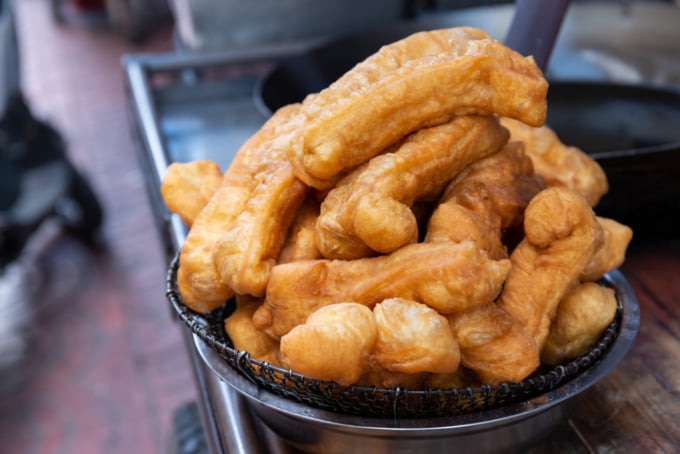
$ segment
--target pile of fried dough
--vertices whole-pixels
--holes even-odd
[[[225,173],[211,160],[171,164],[162,184],[162,195],[170,211],[177,213],[190,228],[180,254],[178,288],[186,306],[205,314],[235,297],[236,311],[225,320],[225,328],[235,347],[256,359],[317,379],[379,387],[442,388],[521,381],[543,364],[555,365],[586,352],[615,317],[617,302],[615,291],[597,282],[604,274],[621,265],[633,233],[629,227],[594,214],[594,208],[609,188],[602,168],[583,151],[566,145],[545,125],[548,83],[532,58],[520,55],[476,28],[459,27],[417,33],[385,46],[357,65],[324,90],[307,96],[302,102],[282,107],[240,148]]]

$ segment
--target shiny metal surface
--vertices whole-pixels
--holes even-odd
[[[548,2],[541,0],[516,0],[512,21],[504,41],[506,45],[523,55],[532,55],[540,68],[545,70],[561,27],[564,17],[569,6],[571,0],[555,0]]]
[[[663,85],[680,85],[680,61],[677,57],[680,50],[680,7],[663,2],[594,2],[572,3],[565,16],[546,73],[547,77],[553,80],[604,80],[626,83],[647,83]],[[482,28],[496,39],[503,40],[507,33],[513,16],[514,5],[504,5],[464,9],[432,17],[430,23],[445,26],[467,25]]]
[[[339,33],[345,33],[369,27],[379,27],[404,16],[406,5],[405,0],[373,0],[369,2],[358,0],[347,0],[336,2],[321,2],[313,0],[260,0],[256,2],[246,2],[239,0],[171,0],[179,37],[186,48],[201,52],[249,47],[275,42],[290,42]]]
[[[259,419],[282,439],[301,452],[318,453],[370,452],[381,453],[440,452],[454,444],[464,453],[498,453],[529,446],[566,418],[570,414],[580,395],[612,370],[628,352],[636,336],[640,320],[637,298],[623,275],[615,270],[607,278],[615,289],[623,307],[620,333],[612,346],[599,362],[577,377],[552,391],[532,399],[487,411],[458,416],[435,418],[392,419],[368,418],[342,414],[317,409],[272,394],[256,386],[226,364],[222,358],[199,339],[195,338],[196,348],[203,359],[214,373],[246,399]]]

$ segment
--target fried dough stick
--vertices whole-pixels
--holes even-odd
[[[604,244],[595,254],[593,258],[582,272],[580,277],[581,281],[595,281],[601,278],[607,273],[621,266],[625,260],[625,255],[629,244],[633,236],[633,232],[631,228],[612,219],[598,216],[597,219],[603,229],[604,235]]]
[[[546,364],[556,365],[566,360],[575,358],[586,352],[598,339],[602,333],[614,319],[617,308],[617,299],[613,289],[593,282],[588,282],[580,285],[570,292],[559,304],[556,317],[551,327],[550,332],[541,352],[541,358]]]
[[[532,159],[536,172],[545,178],[548,187],[561,186],[570,188],[585,197],[592,208],[598,204],[602,196],[608,192],[608,183],[606,175],[602,168],[595,160],[578,148],[563,144],[553,130],[546,126],[540,127],[533,127],[511,118],[501,118],[501,123],[510,130],[512,140],[518,140],[524,142],[526,152]]]
[[[277,263],[286,263],[299,260],[323,258],[316,243],[316,224],[319,214],[319,204],[314,194],[310,194],[303,203],[298,212],[294,221],[287,234],[286,240],[279,254]]]
[[[547,83],[532,57],[524,57],[478,30],[467,28],[454,28],[418,33],[381,48],[377,53],[360,63],[327,88],[303,101],[302,113],[309,122],[300,141],[292,148],[290,157],[300,178],[312,187],[323,189],[332,186],[340,174],[367,161],[410,133],[426,127],[444,123],[456,115],[484,115],[495,114],[515,118],[537,127],[545,122]],[[421,54],[416,46],[409,45],[412,39],[420,44],[432,41],[435,45],[423,45]]]
[[[213,261],[213,249],[217,241],[245,208],[259,182],[258,177],[267,174],[274,165],[283,166],[281,157],[278,161],[270,156],[271,150],[270,144],[277,136],[277,131],[292,118],[300,106],[292,105],[280,109],[262,126],[260,130],[241,146],[223,177],[220,185],[193,223],[181,248],[180,261],[178,272],[178,287],[186,305],[199,312],[206,312],[221,305],[234,294],[233,289],[221,279]]]
[[[355,301],[371,307],[388,298],[398,297],[421,302],[444,314],[465,310],[487,303],[497,296],[510,269],[510,260],[495,261],[490,259],[471,242],[455,243],[444,242],[440,243],[418,243],[405,246],[388,255],[347,261],[341,260],[309,260],[277,265],[272,270],[264,303],[255,313],[253,319],[255,326],[277,339],[295,326],[303,323],[310,314],[320,307],[346,301]]]
[[[469,166],[448,185],[430,218],[425,238],[425,242],[448,241],[460,242],[466,240],[472,240],[494,259],[507,258],[507,251],[502,241],[503,234],[505,230],[522,222],[524,210],[529,202],[545,185],[541,177],[535,175],[531,160],[526,156],[521,142],[510,142],[500,151]]]
[[[351,259],[368,255],[361,246],[365,245],[369,250],[381,253],[389,253],[406,244],[416,242],[418,238],[418,223],[411,209],[412,205],[419,200],[436,197],[448,182],[472,162],[496,152],[507,142],[508,133],[493,116],[462,116],[442,125],[418,131],[409,137],[392,152],[379,155],[353,171],[348,178],[341,180],[322,203],[321,212],[317,225],[318,243],[325,257]],[[358,250],[362,255],[352,256],[345,252]],[[347,243],[359,243],[348,247]]]
[[[534,197],[525,210],[524,221],[525,237],[513,251],[510,258],[512,267],[497,304],[511,315],[523,330],[532,338],[540,350],[544,343],[559,303],[567,293],[579,284],[579,276],[604,241],[603,231],[586,199],[569,189],[561,187],[547,188]]]
[[[377,329],[374,315],[368,307],[357,303],[346,302],[323,307],[309,316],[305,323],[297,326],[281,338],[280,350],[283,364],[296,372],[315,379],[335,381],[344,386],[355,384],[367,369],[369,362],[368,357],[377,339]]]
[[[373,308],[378,333],[377,340],[370,359],[385,370],[401,373],[416,374],[424,372],[443,373],[451,373],[457,371],[460,361],[460,351],[447,319],[436,311],[425,304],[401,298],[390,298],[379,303]]]
[[[198,160],[187,162],[175,162],[170,164],[163,179],[160,190],[165,204],[172,213],[178,214],[184,223],[190,227],[202,209],[206,205],[222,182],[223,174],[217,163],[209,160]]]
[[[263,149],[261,161],[258,166],[252,168],[253,177],[256,183],[245,205],[235,218],[224,230],[213,246],[213,263],[221,281],[231,287],[236,293],[263,296],[271,267],[275,264],[286,237],[287,233],[307,195],[309,188],[295,176],[292,165],[287,161],[286,152],[291,140],[303,127],[298,121],[301,117],[294,115],[298,106],[294,105],[284,109],[290,110],[286,120],[275,128],[273,137],[262,145]]]
[[[227,317],[224,321],[224,325],[225,331],[231,339],[235,349],[248,352],[252,358],[261,361],[266,361],[275,366],[281,367],[279,345],[279,341],[273,339],[253,326],[252,316],[260,303],[255,300],[244,304],[239,304],[234,312]]]
[[[498,259],[507,257],[507,252],[502,242],[503,230],[522,222],[524,211],[529,202],[544,186],[543,179],[534,174],[531,160],[524,154],[522,142],[511,142],[497,153],[474,163],[449,184],[430,220],[425,241],[460,241],[471,240],[492,257]],[[452,331],[460,349],[462,364],[476,373],[482,383],[491,384],[520,381],[533,372],[539,365],[539,351],[533,340],[519,326],[513,318],[492,301],[472,310],[448,316]]]
[[[237,350],[246,351],[255,359],[268,362],[281,368],[279,341],[274,339],[253,325],[252,317],[255,311],[263,303],[263,298],[258,298],[247,295],[236,295],[236,309],[224,322],[225,331],[229,336]],[[314,196],[309,195],[299,210],[297,216],[289,230],[286,241],[279,255],[277,263],[285,263],[300,260],[322,258],[315,243],[315,225],[319,209],[319,203]]]
[[[507,312],[494,303],[490,303],[465,313],[448,316],[452,331],[461,351],[461,363],[476,373],[482,383],[493,385],[505,382],[519,382],[531,374],[540,364],[539,350],[533,340]]]
[[[291,167],[288,163],[280,162],[275,169],[262,176],[263,180],[254,191],[252,197],[247,203],[245,208],[225,231],[216,242],[213,249],[213,261],[221,280],[231,287],[235,292],[263,297],[271,268],[275,264],[286,237],[288,229],[295,217],[297,210],[304,200],[308,187],[295,177]]]

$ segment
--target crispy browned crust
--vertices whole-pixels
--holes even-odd
[[[368,368],[368,357],[373,348],[377,338],[377,328],[372,311],[364,305],[353,303],[341,303],[321,308],[312,314],[304,324],[299,325],[281,338],[281,355],[284,365],[309,377],[324,380],[332,380],[344,385],[355,384]]]
[[[493,385],[504,382],[519,382],[531,374],[539,365],[539,350],[534,342],[508,313],[493,303],[481,307],[469,312],[449,316],[452,330],[461,352],[461,361],[463,365],[472,370],[477,374],[481,382]]]
[[[355,170],[333,188],[322,204],[317,227],[318,243],[324,257],[349,259],[366,256],[368,251],[387,253],[418,240],[418,222],[411,208],[416,201],[436,198],[446,184],[471,163],[496,152],[507,142],[508,134],[495,117],[462,116],[442,125],[421,130],[409,137],[391,152],[377,156]],[[355,250],[361,255],[351,255]]]
[[[633,232],[631,228],[615,220],[598,216],[597,219],[604,232],[604,244],[595,254],[591,261],[587,264],[580,277],[581,281],[595,281],[601,278],[607,273],[621,266],[624,262],[627,249],[633,237]]]
[[[540,350],[543,346],[559,303],[569,291],[579,284],[579,276],[604,241],[604,234],[589,204],[582,196],[567,188],[555,187],[546,189],[533,198],[526,209],[524,223],[525,237],[511,254],[512,267],[498,301],[499,306],[509,313],[519,325],[534,341]]]
[[[503,235],[506,229],[521,224],[525,208],[533,197],[545,187],[543,179],[534,173],[532,162],[524,153],[522,142],[510,142],[500,151],[467,167],[463,172],[448,185],[429,220],[425,241],[456,241],[472,240],[492,257],[499,259],[507,257],[506,247],[503,243]]]
[[[401,298],[392,298],[383,301],[375,306],[373,310],[376,322],[378,337],[370,359],[379,367],[387,371],[411,374],[417,374],[425,372],[440,373],[452,373],[458,369],[460,362],[460,350],[452,332],[447,318],[425,304]]]
[[[233,313],[224,320],[224,325],[225,331],[231,340],[235,349],[241,351],[247,351],[252,358],[261,361],[266,361],[275,366],[281,367],[279,341],[272,338],[263,332],[254,327],[252,320],[252,315],[261,303],[255,300],[244,304],[240,304]]]
[[[532,159],[536,172],[545,179],[548,187],[559,186],[567,187],[584,196],[591,206],[595,207],[599,202],[602,196],[608,192],[608,181],[605,173],[599,164],[592,158],[577,147],[568,146],[561,142],[553,130],[546,126],[540,127],[533,127],[516,120],[502,117],[501,121],[504,126],[510,130],[512,140],[518,140],[524,142],[526,152]]]
[[[207,160],[197,160],[188,162],[174,162],[169,165],[161,185],[161,195],[169,211],[178,215],[189,228],[200,212],[212,197],[222,181],[223,175],[217,163]]]
[[[254,324],[274,337],[282,336],[295,326],[304,322],[311,313],[321,307],[341,302],[357,302],[371,307],[387,298],[399,297],[424,303],[443,314],[466,310],[492,301],[499,293],[510,268],[509,260],[494,261],[490,259],[471,242],[456,243],[442,242],[438,243],[420,243],[408,245],[388,255],[347,261],[343,260],[307,260],[278,265],[273,268],[267,289],[265,303],[254,315]]]
[[[598,339],[602,333],[611,323],[615,316],[617,308],[617,301],[614,289],[591,282],[587,282],[580,285],[573,290],[560,302],[555,319],[552,324],[549,334],[541,351],[541,359],[547,364],[555,365],[569,359],[574,359],[587,351]]]
[[[224,174],[222,181],[210,200],[196,218],[181,249],[180,264],[178,271],[178,286],[186,306],[200,312],[206,312],[221,305],[235,293],[232,287],[221,279],[213,259],[213,247],[246,208],[262,178],[276,166],[280,167],[285,165],[285,154],[274,155],[270,145],[278,136],[279,130],[287,124],[297,111],[300,105],[290,105],[276,112],[270,120],[239,149],[229,167]]]
[[[545,122],[547,83],[540,70],[531,57],[524,57],[478,30],[461,27],[418,33],[381,48],[377,53],[348,72],[325,90],[304,100],[302,113],[309,123],[301,139],[292,149],[290,157],[300,178],[312,187],[323,188],[332,186],[340,174],[368,160],[413,131],[446,122],[455,115],[494,114],[515,118],[538,127]]]
[[[319,214],[319,202],[313,193],[308,195],[299,210],[287,234],[286,239],[280,251],[277,263],[285,263],[299,260],[318,259],[322,257],[316,242],[316,224]]]

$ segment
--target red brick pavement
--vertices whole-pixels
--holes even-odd
[[[170,25],[156,30],[142,45],[133,45],[111,28],[82,23],[57,25],[52,19],[48,0],[21,0],[16,2],[22,65],[23,87],[34,113],[54,124],[67,139],[71,160],[89,176],[106,212],[101,251],[91,251],[72,241],[64,240],[52,253],[56,262],[71,263],[71,278],[77,285],[77,290],[43,308],[34,324],[36,336],[28,365],[18,373],[27,374],[23,384],[16,392],[0,397],[0,451],[7,453],[164,453],[174,410],[184,403],[195,399],[195,390],[177,325],[171,321],[164,296],[165,265],[138,163],[137,150],[130,131],[120,57],[129,52],[162,52],[172,48]],[[69,268],[56,266],[64,273]]]

